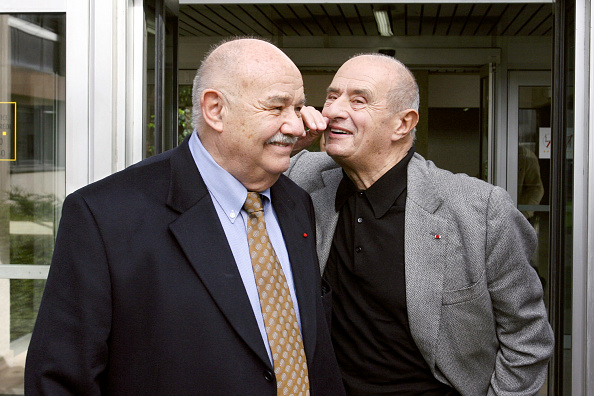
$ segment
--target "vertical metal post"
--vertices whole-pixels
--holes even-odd
[[[567,203],[565,194],[566,174],[566,111],[567,105],[566,76],[567,64],[565,23],[566,19],[566,0],[558,0],[553,4],[554,10],[554,43],[552,88],[553,106],[551,125],[552,127],[551,174],[550,203],[551,207],[550,220],[550,234],[549,275],[550,283],[549,304],[549,314],[551,323],[556,339],[554,354],[549,367],[548,395],[563,395],[563,381],[564,327],[564,290],[571,285],[566,285],[565,268],[572,263],[566,263],[565,256],[565,212]]]

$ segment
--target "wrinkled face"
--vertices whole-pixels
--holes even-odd
[[[330,119],[328,130],[325,134],[326,150],[338,163],[353,167],[365,166],[374,162],[377,158],[387,154],[391,144],[392,133],[395,129],[399,120],[390,108],[387,95],[396,77],[393,68],[384,62],[374,61],[368,57],[362,56],[347,61],[337,72],[328,90],[322,114]]]
[[[281,173],[288,169],[291,151],[298,137],[304,133],[304,128],[300,113],[305,101],[302,78],[297,68],[287,60],[286,65],[275,63],[274,67],[262,66],[263,70],[253,69],[250,77],[237,84],[237,92],[232,93],[227,110],[223,116],[224,124],[221,139],[227,159],[225,168],[245,185],[257,183],[268,180],[275,181]]]

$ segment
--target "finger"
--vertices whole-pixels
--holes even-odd
[[[305,106],[301,109],[301,113],[304,123],[305,127],[310,130],[319,131],[323,131],[326,127],[326,122],[324,118],[318,110],[311,106]],[[307,130],[306,128],[306,132],[310,132]]]

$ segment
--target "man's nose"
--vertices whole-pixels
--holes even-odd
[[[292,111],[286,118],[283,123],[280,130],[282,134],[288,135],[292,135],[297,137],[301,137],[304,133],[304,126],[302,118],[298,116],[298,114]]]
[[[327,118],[332,119],[347,118],[347,114],[346,111],[349,104],[348,99],[340,97],[325,105],[322,110],[322,115]]]

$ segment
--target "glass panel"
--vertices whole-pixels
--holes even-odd
[[[145,150],[144,157],[149,157],[155,154],[155,63],[155,15],[154,8],[145,3],[145,58],[144,62],[145,68],[145,95],[144,110],[145,120],[143,129],[144,135],[143,139]]]
[[[163,152],[177,146],[177,126],[178,118],[177,114],[178,104],[178,76],[177,53],[178,19],[165,7],[165,38],[164,81],[164,101],[163,105],[164,111],[163,144]]]
[[[479,178],[485,181],[489,181],[488,157],[489,147],[489,120],[488,116],[489,102],[489,76],[485,77],[481,77],[481,96],[480,119],[480,164],[481,168]]]
[[[543,285],[545,303],[548,307],[550,286],[549,277],[549,225],[550,147],[551,129],[550,125],[551,107],[551,88],[546,86],[520,86],[518,92],[518,180],[517,184],[518,200],[518,207],[534,228],[538,237],[538,246],[530,264],[536,269]],[[538,395],[547,395],[546,384]]]
[[[520,86],[518,100],[519,105],[518,114],[518,181],[517,185],[518,197],[518,207],[533,226],[538,234],[539,242],[538,248],[532,260],[532,264],[539,274],[543,283],[545,294],[545,301],[548,301],[548,244],[549,204],[548,200],[550,159],[550,141],[551,133],[550,122],[551,102],[550,87],[536,86]]]
[[[145,111],[145,158],[172,148],[177,145],[178,109],[178,83],[177,50],[178,23],[177,16],[168,8],[163,0],[153,0],[144,2],[145,28],[145,62],[146,88]]]
[[[428,112],[429,130],[428,159],[432,160],[437,166],[455,173],[464,173],[474,177],[481,178],[481,137],[480,110],[478,106],[472,108],[468,107],[462,108],[446,108],[430,107]]]
[[[421,114],[421,118],[426,118],[427,144],[427,153],[426,158],[432,161],[439,167],[455,173],[463,173],[478,178],[482,177],[481,150],[483,141],[482,134],[482,123],[481,77],[479,70],[462,73],[443,70],[429,72],[427,80],[427,111]],[[456,91],[456,96],[450,93]],[[426,98],[421,97],[421,103]]]
[[[192,114],[192,85],[179,85],[178,110],[178,145],[182,142],[186,136],[190,135],[193,131]]]
[[[0,241],[0,264],[17,265],[46,265],[50,264],[59,212],[65,193],[65,14],[0,14],[0,103],[0,146]],[[25,356],[45,282],[44,280],[13,279],[0,279],[0,394],[22,394]]]

